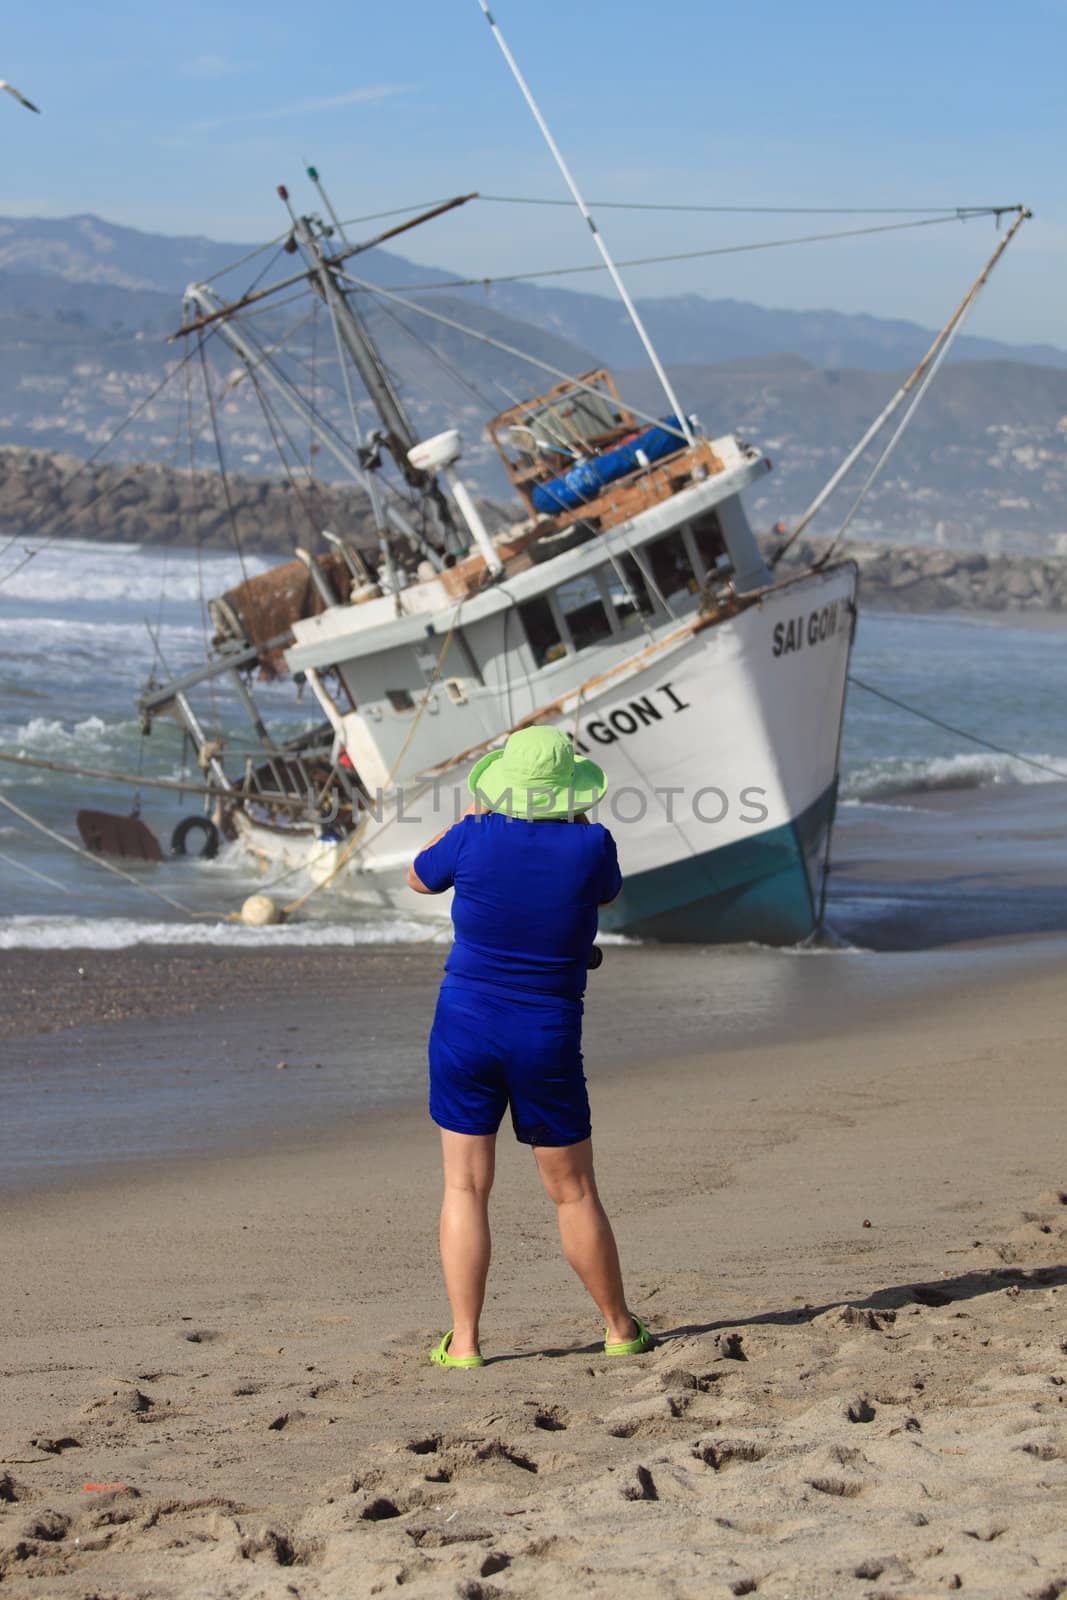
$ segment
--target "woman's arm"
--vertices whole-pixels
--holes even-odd
[[[415,871],[414,861],[407,870],[406,881],[409,888],[420,894],[430,894],[445,892],[444,890],[434,890],[426,886],[419,878]],[[451,827],[455,826],[467,816],[475,814],[477,810],[476,802],[471,804],[456,823],[447,825],[442,829],[417,852],[416,858],[441,840]]]

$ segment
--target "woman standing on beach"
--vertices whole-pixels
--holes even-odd
[[[429,1042],[431,1117],[440,1126],[445,1174],[439,1245],[454,1325],[430,1356],[436,1364],[454,1367],[480,1367],[479,1324],[490,1260],[489,1197],[493,1181],[497,1130],[509,1105],[516,1138],[532,1146],[544,1188],[557,1209],[563,1252],[605,1317],[605,1351],[612,1355],[641,1354],[652,1346],[648,1329],[626,1306],[616,1243],[596,1188],[581,1045],[582,1001],[600,906],[616,898],[622,883],[612,834],[584,814],[602,798],[608,783],[599,765],[575,756],[570,741],[557,728],[529,727],[512,734],[504,747],[478,761],[467,782],[476,802],[461,820],[429,842],[408,870],[408,883],[416,892],[434,894],[453,889],[454,945],[450,951]]]

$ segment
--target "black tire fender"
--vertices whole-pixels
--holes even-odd
[[[200,859],[211,860],[217,856],[220,844],[220,834],[217,826],[210,818],[199,816],[191,816],[183,819],[176,826],[171,836],[170,845],[171,854],[175,856],[194,855]],[[203,840],[199,851],[187,849],[187,842],[190,835],[197,832],[203,833]]]

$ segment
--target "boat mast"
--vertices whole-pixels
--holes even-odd
[[[197,284],[188,286],[185,296],[186,302],[196,306],[203,314],[214,318],[218,334],[235,352],[253,377],[261,376],[313,433],[318,440],[370,495],[371,478],[357,452],[353,450],[329,428],[253,337],[231,317],[218,315],[226,309],[222,300],[205,285]],[[393,530],[435,559],[433,549],[398,507],[390,503],[385,506],[384,514]]]
[[[379,541],[379,546],[388,589],[394,594],[398,613],[400,606],[400,591],[388,526],[384,517],[381,494],[375,473],[370,470],[367,474],[367,485]],[[358,451],[363,455],[365,443],[357,404],[353,394],[348,368],[345,362],[340,332],[336,321],[331,312],[331,321],[350,417]],[[341,221],[337,216],[316,168],[308,164],[307,174],[315,186],[329,214],[333,227],[347,249],[349,241]]]
[[[294,226],[294,234],[311,266],[311,277],[327,305],[341,339],[382,421],[382,441],[407,484],[429,498],[444,544],[459,549],[464,544],[450,506],[435,476],[413,465],[408,454],[419,441],[398,394],[393,387],[376,348],[342,288],[310,217],[296,215],[291,208],[287,189],[282,185],[277,190],[290,212]]]
[[[539,128],[580,212],[587,224],[600,254],[679,424],[687,445],[695,443],[691,427],[637,309],[628,292],[616,265],[537,103],[490,10],[486,0],[477,0],[493,35]]]

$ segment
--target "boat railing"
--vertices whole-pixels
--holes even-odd
[[[346,767],[339,754],[333,758],[321,749],[306,755],[296,751],[282,750],[265,754],[261,759],[246,755],[242,782],[234,790],[234,800],[243,807],[252,806],[262,808],[272,820],[294,823],[349,823],[364,804],[361,788],[353,770]],[[293,801],[303,801],[303,810],[295,810]]]

